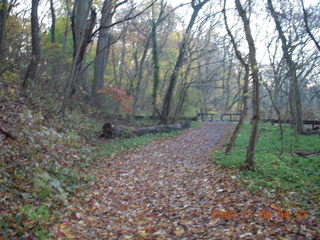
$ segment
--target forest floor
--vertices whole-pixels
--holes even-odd
[[[304,212],[297,212],[294,216],[282,207],[278,200],[268,198],[261,194],[248,192],[238,181],[235,171],[220,167],[212,162],[212,151],[221,148],[221,143],[227,138],[233,125],[226,123],[207,123],[200,127],[187,130],[175,138],[156,141],[142,147],[122,153],[111,158],[101,159],[93,169],[97,178],[96,182],[92,184],[90,190],[78,192],[66,210],[64,220],[61,224],[55,225],[53,229],[61,239],[123,239],[259,239],[267,240],[276,239],[317,239],[319,232],[319,224],[310,216],[304,216]]]

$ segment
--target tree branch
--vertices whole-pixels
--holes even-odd
[[[101,29],[106,28],[110,28],[121,23],[131,20],[141,15],[149,9],[157,0],[155,0],[150,4],[145,8],[145,9],[138,13],[132,16],[130,16],[133,12],[135,9],[136,8],[132,8],[127,16],[123,19],[113,23],[107,26],[101,26],[96,30],[92,33],[92,37],[100,31]]]
[[[316,46],[319,51],[320,51],[320,46],[318,42],[315,38],[313,34],[312,35],[311,30],[309,26],[308,19],[308,15],[306,9],[305,9],[303,0],[300,0],[302,7],[304,19],[305,27],[308,34],[311,39],[312,39]]]

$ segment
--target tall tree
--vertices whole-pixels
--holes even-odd
[[[5,42],[6,26],[8,14],[8,1],[6,0],[1,0],[0,5],[0,57],[0,65],[3,65],[5,53]]]
[[[54,5],[53,0],[50,0],[50,4],[51,20],[51,30],[50,28],[51,36],[51,43],[55,43],[56,42],[55,37],[56,21],[56,17]]]
[[[158,29],[160,25],[171,13],[165,14],[165,9],[167,5],[163,0],[161,0],[160,3],[159,9],[159,13],[157,15],[156,13],[158,9],[154,7],[158,5],[154,5],[152,9],[152,26],[151,30],[152,50],[153,72],[153,78],[152,99],[152,108],[153,106],[152,115],[155,120],[157,113],[160,117],[160,114],[157,108],[157,103],[158,93],[160,82],[160,65],[159,52],[160,48],[158,42]]]
[[[164,11],[163,10],[163,1],[161,1],[161,8],[160,13],[157,20],[155,18],[155,6],[153,6],[152,11],[152,27],[151,31],[152,45],[152,49],[153,69],[154,67],[153,76],[153,80],[152,101],[152,106],[153,108],[152,115],[154,119],[156,116],[157,111],[156,107],[157,103],[157,97],[160,79],[160,74],[159,53],[158,48],[157,33],[157,29],[161,20]]]
[[[244,84],[242,92],[242,110],[239,121],[235,128],[233,133],[228,143],[226,148],[225,153],[228,154],[232,151],[237,138],[240,131],[243,125],[244,121],[247,116],[248,110],[248,106],[247,101],[248,97],[249,79],[250,68],[249,63],[246,62],[245,58],[244,58],[239,50],[238,46],[234,37],[230,29],[227,21],[226,8],[226,0],[224,0],[224,3],[222,12],[224,17],[224,21],[227,33],[230,38],[233,47],[237,58],[243,67],[245,71],[244,78],[243,77],[244,83]]]
[[[73,45],[74,49],[73,54],[75,58],[75,56],[81,44],[83,37],[85,33],[85,30],[88,24],[87,20],[90,14],[90,9],[92,5],[92,0],[76,0],[73,7],[71,19],[73,39],[74,44]]]
[[[156,111],[157,101],[157,94],[159,86],[160,78],[160,73],[159,75],[160,70],[159,57],[158,51],[157,32],[157,25],[154,19],[152,21],[152,53],[154,70],[153,73],[153,83],[152,100],[152,104],[153,108],[152,115],[154,119],[156,117],[157,109]]]
[[[147,62],[149,49],[151,38],[151,34],[149,34],[146,39],[144,46],[142,46],[142,51],[143,49],[140,59],[138,56],[139,51],[134,51],[135,72],[135,77],[136,83],[134,87],[134,93],[133,110],[133,114],[135,114],[138,107],[139,101],[142,95],[141,92],[141,87],[144,76],[144,72],[146,63]]]
[[[275,23],[278,34],[282,44],[283,57],[285,59],[289,69],[290,81],[290,104],[292,120],[293,126],[297,134],[303,134],[303,126],[302,109],[300,97],[299,87],[297,75],[296,64],[293,59],[289,44],[284,32],[280,21],[281,17],[275,10],[273,6],[272,0],[268,0],[268,7],[272,17]]]
[[[73,30],[74,42],[74,54],[72,67],[67,81],[67,86],[65,92],[65,94],[61,108],[61,113],[64,113],[69,102],[72,96],[76,95],[79,88],[79,84],[81,83],[83,72],[83,65],[88,45],[90,43],[92,35],[96,20],[96,14],[95,9],[91,8],[92,4],[92,0],[77,0],[74,5],[72,26]],[[90,16],[89,20],[86,19]]]
[[[94,31],[90,29],[92,22],[87,20],[90,16],[91,21],[94,15],[96,15],[95,9],[91,9],[93,0],[77,0],[74,4],[71,17],[72,32],[74,45],[73,58],[77,57],[76,56],[77,50],[84,48],[79,52],[83,52],[83,57],[80,53],[79,57],[82,59],[78,59],[79,64],[81,60],[81,65],[79,71],[78,81],[82,86],[85,92],[89,95],[89,89],[86,78],[87,77],[86,73],[87,73],[85,68],[83,64],[86,60],[86,49],[88,44],[91,40],[91,34],[87,31]],[[89,38],[86,39],[87,43],[81,41],[85,38]]]
[[[249,51],[249,61],[252,78],[252,85],[253,89],[252,104],[253,105],[252,120],[251,119],[252,127],[249,142],[247,149],[247,153],[246,160],[243,166],[243,168],[247,169],[254,170],[255,166],[255,160],[254,162],[255,155],[255,151],[258,138],[259,128],[260,115],[259,110],[260,112],[259,105],[259,75],[258,64],[256,58],[256,50],[254,41],[252,35],[250,25],[250,21],[245,10],[241,4],[240,0],[235,0],[235,4],[240,17],[241,17],[244,28],[246,40],[247,40]]]
[[[109,33],[109,27],[112,21],[112,0],[104,0],[103,6],[101,15],[100,26],[97,45],[95,62],[94,67],[94,78],[92,88],[92,100],[96,105],[100,106],[104,104],[104,95],[99,94],[97,91],[103,89],[104,85],[104,77],[105,69],[107,64],[110,51],[110,45],[111,47],[110,40],[111,36]]]
[[[180,44],[179,49],[179,53],[172,73],[170,77],[169,84],[164,100],[161,117],[161,122],[165,124],[169,123],[172,101],[175,87],[178,77],[180,71],[184,61],[184,57],[187,49],[187,46],[190,40],[192,32],[192,28],[200,11],[205,4],[209,2],[209,0],[205,0],[201,1],[192,0],[191,5],[193,9],[192,15],[189,22],[186,30],[183,36],[183,38]]]
[[[31,61],[28,68],[26,75],[23,82],[23,87],[26,87],[28,83],[30,80],[34,80],[36,76],[36,72],[40,61],[41,52],[40,43],[40,29],[39,25],[38,12],[39,0],[32,0],[31,17],[31,25],[32,45],[32,54]]]
[[[51,70],[51,81],[52,83],[56,82],[56,75],[57,59],[55,49],[56,51],[56,15],[55,11],[54,4],[53,0],[50,0],[50,4],[51,22],[51,27],[50,31],[51,37],[50,41],[51,43]]]

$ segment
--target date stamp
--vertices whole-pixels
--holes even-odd
[[[237,212],[233,210],[213,210],[211,219],[214,220],[222,219],[226,220],[226,219],[230,220],[239,219],[252,219],[256,218],[264,220],[284,219],[293,220],[300,220],[307,219],[308,217],[308,212],[303,210],[292,211],[284,210],[263,210],[255,212],[253,211],[247,211]]]

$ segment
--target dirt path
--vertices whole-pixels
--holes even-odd
[[[98,182],[89,195],[81,196],[74,201],[67,213],[74,213],[66,219],[62,230],[69,238],[86,239],[236,239],[262,239],[266,240],[275,239],[304,239],[311,232],[317,231],[308,229],[307,221],[289,220],[274,218],[270,220],[261,219],[258,215],[261,210],[274,210],[276,203],[264,198],[252,195],[239,187],[234,176],[227,171],[218,168],[212,162],[210,153],[220,140],[224,138],[230,126],[226,123],[208,123],[199,128],[187,130],[176,138],[155,142],[135,150],[116,156],[111,163],[102,164],[97,168]],[[238,219],[227,220],[219,219],[212,219],[214,210],[235,210]],[[244,211],[250,211],[247,215]]]

